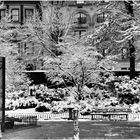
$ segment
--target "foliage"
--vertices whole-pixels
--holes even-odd
[[[13,94],[10,98],[10,96],[7,98],[6,99],[5,108],[8,110],[14,109],[12,110],[18,109],[33,108],[37,106],[38,102],[38,100],[34,97],[30,98],[32,97],[22,96],[17,94]]]
[[[81,94],[82,88],[83,90],[84,85],[95,84],[99,84],[101,78],[100,73],[106,73],[106,69],[104,70],[101,68],[105,65],[109,65],[109,64],[111,61],[111,56],[110,58],[102,59],[102,55],[96,51],[96,48],[90,44],[88,39],[87,36],[83,36],[85,37],[79,39],[72,37],[76,40],[74,41],[70,40],[62,46],[64,48],[63,53],[59,57],[55,58],[51,58],[47,56],[45,58],[45,64],[46,74],[53,83],[57,83],[59,85],[60,83],[64,83],[66,85],[67,82],[71,83],[76,89],[75,92],[76,95],[77,93],[77,100],[81,100],[83,97]],[[81,40],[83,40],[86,42],[81,42]]]
[[[107,55],[112,49],[112,54],[116,54],[118,57],[116,58],[120,60],[121,57],[119,57],[121,49],[124,48],[132,48],[132,46],[135,46],[136,51],[135,54],[137,60],[139,57],[139,45],[138,47],[139,41],[139,27],[140,29],[139,20],[139,11],[140,5],[138,1],[131,1],[125,0],[127,1],[109,1],[107,5],[98,10],[97,11],[98,14],[105,13],[106,17],[105,22],[104,22],[100,24],[95,27],[96,30],[93,30],[93,35],[92,33],[91,38],[93,38],[95,44],[100,52],[102,51],[102,47],[105,49],[107,49]]]
[[[130,106],[132,107],[130,107],[133,113],[137,113],[140,112],[140,103],[134,103],[134,104]]]
[[[130,80],[129,77],[125,76],[126,77],[119,77],[120,82],[116,82],[115,85],[116,89],[116,93],[118,97],[119,101],[119,103],[125,103],[129,105],[130,104],[138,103],[140,100],[140,94],[139,96],[140,90],[140,85],[139,87],[140,82],[140,78],[138,77],[134,79]]]
[[[40,89],[37,89],[35,95],[36,99],[39,99],[37,100],[47,103],[45,102],[51,103],[53,101],[58,101],[62,100],[64,96],[61,95],[63,95],[59,90],[61,89],[56,89],[58,90],[54,89],[42,88],[38,88]]]
[[[94,108],[93,104],[90,103],[89,100],[87,101],[81,101],[80,104],[81,108],[79,109],[81,110],[80,113],[83,114],[87,115],[91,113],[93,110],[93,106]]]
[[[51,105],[52,108],[51,109],[52,112],[55,113],[61,113],[67,111],[68,111],[68,105],[66,101],[53,101]]]
[[[51,109],[51,108],[50,104],[41,102],[39,102],[37,106],[35,108],[36,111],[39,112],[44,112],[52,110]]]
[[[28,55],[25,54],[22,61],[25,63],[29,61],[30,59],[30,62],[42,63],[44,62],[43,58],[47,55],[55,56],[59,54],[58,48],[59,47],[55,45],[59,42],[61,35],[65,36],[68,31],[70,27],[70,21],[69,17],[65,15],[65,13],[62,14],[63,11],[60,10],[59,6],[52,6],[47,2],[46,1],[46,6],[41,6],[43,15],[43,20],[42,18],[38,12],[35,13],[35,16],[30,19],[28,19],[24,25],[17,27],[16,28],[16,32],[19,38],[20,38],[20,42],[26,42],[28,49],[26,50]],[[43,69],[41,66],[40,69]]]
[[[79,36],[74,36],[70,33],[73,26],[73,20],[64,13],[60,7],[56,6],[52,6],[48,4],[45,9],[41,8],[44,16],[42,21],[37,12],[32,19],[27,21],[27,23],[22,26],[17,26],[14,32],[15,32],[18,39],[23,42],[26,42],[29,48],[28,52],[34,48],[34,52],[31,55],[23,57],[23,61],[26,63],[28,60],[37,62],[41,61],[43,65],[40,69],[46,69],[46,75],[53,83],[58,84],[62,83],[65,85],[69,82],[72,86],[76,87],[75,94],[77,94],[77,100],[80,100],[84,98],[81,94],[82,89],[84,85],[91,83],[100,83],[100,72],[106,72],[106,70],[110,69],[113,64],[112,60],[112,56],[109,55],[104,58],[101,53],[99,53],[96,47],[93,43],[93,38],[88,37],[92,34],[89,33],[85,34],[79,38]],[[104,46],[101,46],[101,50],[102,48]]]
[[[26,90],[28,86],[30,83],[29,79],[27,78],[26,74],[23,73],[23,70],[26,68],[22,64],[18,58],[18,47],[17,42],[14,41],[17,40],[15,41],[19,40],[15,37],[16,31],[16,27],[14,28],[10,28],[14,26],[12,24],[9,20],[9,16],[7,15],[5,18],[0,21],[0,44],[1,42],[0,51],[0,55],[6,58],[6,90],[9,91],[13,91],[21,89]]]

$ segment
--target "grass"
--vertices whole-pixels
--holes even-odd
[[[110,121],[106,122],[88,121],[81,121],[79,122],[80,134],[80,138],[83,139],[91,139],[95,138],[100,139],[138,139],[140,138],[140,123],[138,122],[116,122]],[[3,134],[3,138],[8,139],[53,139],[71,139],[73,136],[73,122],[71,121],[45,121],[41,122],[38,122],[38,126],[34,127],[35,128],[29,127],[21,128],[10,130],[6,130]]]

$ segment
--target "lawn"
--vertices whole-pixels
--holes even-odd
[[[105,122],[85,121],[80,121],[79,125],[80,131],[80,138],[83,139],[91,139],[95,138],[102,139],[139,139],[140,137],[140,123],[136,122]],[[71,121],[44,121],[42,122],[38,122],[38,126],[34,127],[29,126],[31,127],[16,128],[12,130],[6,130],[3,134],[3,138],[6,139],[51,139],[71,139],[73,136],[73,122]]]

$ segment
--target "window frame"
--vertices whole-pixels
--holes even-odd
[[[20,56],[25,55],[27,54],[28,46],[27,48],[27,43],[25,42],[18,42],[18,53]]]
[[[30,18],[33,18],[34,14],[34,9],[32,8],[25,8],[25,21],[29,19]],[[32,17],[31,14],[29,18],[29,15],[28,16],[26,12],[28,11],[27,10],[32,10]]]
[[[16,8],[11,8],[11,21],[14,22],[20,22],[20,9],[15,7]],[[12,12],[13,10],[17,10],[18,11],[18,15],[13,15]],[[18,18],[18,20],[13,20],[13,16],[19,17]]]
[[[79,12],[75,14],[76,22],[75,23],[79,24],[79,25],[84,25],[84,24],[87,24],[87,15],[82,12]],[[85,17],[82,17],[83,14]],[[82,21],[84,21],[83,23]],[[77,15],[79,15],[77,16]],[[82,18],[84,18],[82,19]],[[83,19],[85,19],[83,20]]]
[[[23,19],[24,17],[23,21],[26,22],[27,21],[26,14],[26,10],[29,10],[27,9],[31,10],[32,8],[33,12],[32,18],[34,18],[35,14],[35,6],[34,5],[32,6],[24,5],[23,14]]]
[[[6,16],[6,9],[0,9],[0,20],[4,17]],[[2,15],[2,10],[4,13],[4,15]]]
[[[106,18],[105,20],[106,16],[106,13],[104,11],[103,13],[97,14],[97,20],[96,18],[97,23],[101,23],[105,22]]]
[[[122,60],[129,59],[129,49],[127,48],[122,48],[121,53]]]

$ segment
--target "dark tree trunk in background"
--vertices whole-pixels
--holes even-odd
[[[135,47],[134,47],[132,42],[130,41],[129,40],[130,54],[130,79],[133,79],[135,76]]]
[[[129,39],[129,43],[130,55],[130,79],[133,79],[135,76],[135,48],[133,44],[133,43],[134,42],[132,38],[130,41]],[[133,1],[124,1],[125,7],[128,13],[129,14],[130,14],[132,18],[134,17],[133,8]]]
[[[1,126],[0,131],[1,131],[4,132],[5,128],[5,57],[0,57],[0,119],[1,121],[0,128]],[[0,133],[0,140],[1,138],[1,132]]]

